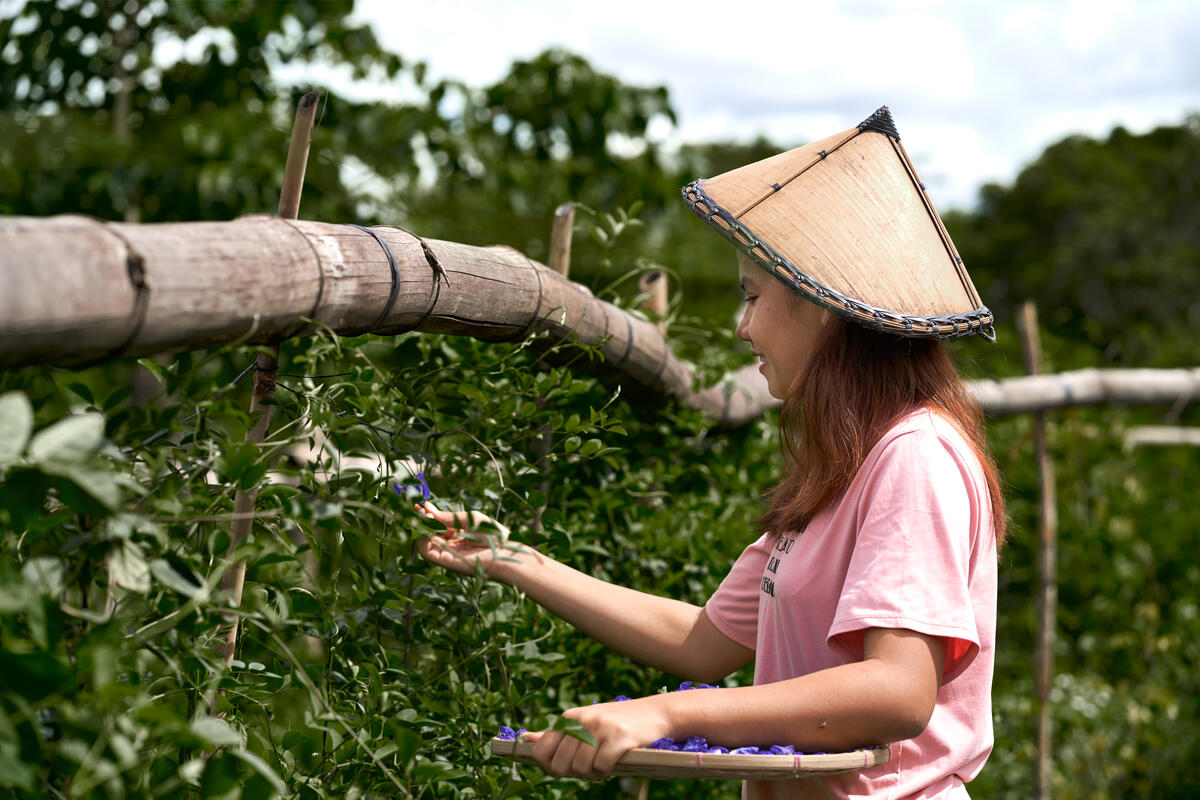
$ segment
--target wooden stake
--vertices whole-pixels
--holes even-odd
[[[1056,535],[1057,513],[1054,470],[1048,450],[1044,413],[1036,410],[1033,414],[1033,437],[1039,477],[1038,566],[1040,582],[1039,605],[1039,634],[1036,663],[1036,688],[1038,707],[1037,734],[1037,799],[1047,800],[1051,797],[1052,749],[1052,705],[1049,697],[1053,682],[1057,595],[1056,572]],[[1019,326],[1021,330],[1025,368],[1030,375],[1036,375],[1040,369],[1040,351],[1036,307],[1030,300],[1019,308]]]
[[[575,209],[573,204],[567,203],[558,206],[554,213],[549,252],[549,267],[566,279],[569,271]],[[535,457],[535,464],[542,476],[538,489],[548,498],[550,491],[550,470],[548,456],[552,447],[553,435],[549,425],[540,425],[532,446]],[[536,531],[543,530],[542,515],[546,507],[542,505],[536,508],[532,527]],[[539,411],[545,407],[545,398],[540,396],[533,399]],[[550,365],[543,361],[538,365],[544,370],[550,369]]]
[[[314,121],[320,92],[314,90],[304,95],[299,101],[288,151],[285,172],[277,214],[281,219],[297,219]]]
[[[667,274],[661,269],[652,269],[643,274],[639,280],[639,294],[645,296],[641,303],[641,308],[649,313],[657,320],[656,324],[661,332],[665,334],[666,328],[666,317],[669,305],[668,300],[668,285]]]
[[[313,91],[304,95],[298,103],[288,154],[278,211],[278,217],[295,220],[298,212],[319,92]],[[265,440],[270,418],[270,401],[275,391],[275,380],[278,367],[279,346],[276,342],[268,352],[260,352],[257,357],[250,410],[252,418],[258,416],[255,424],[247,435],[247,441],[257,445]],[[231,523],[229,553],[251,532],[257,488],[253,488],[235,494],[234,508],[235,520]],[[226,572],[222,580],[222,589],[227,592],[232,605],[237,606],[241,604],[246,566],[241,560]],[[217,650],[229,662],[234,658],[239,622],[233,617]]]
[[[548,266],[563,277],[568,277],[575,209],[573,204],[567,203],[557,207],[554,216],[550,245]]]

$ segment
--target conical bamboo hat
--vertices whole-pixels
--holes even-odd
[[[868,327],[906,336],[947,338],[975,333],[994,341],[992,313],[984,306],[942,222],[905,151],[886,105],[855,128],[707,179],[693,181],[682,192],[690,208],[759,265],[806,299]]]

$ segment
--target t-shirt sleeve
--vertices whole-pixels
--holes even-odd
[[[973,509],[979,498],[969,470],[933,431],[908,432],[887,443],[869,473],[858,505],[860,524],[854,549],[828,638],[831,647],[846,649],[854,658],[863,658],[863,632],[870,628],[906,629],[947,640],[943,683],[965,668],[981,647],[969,586]]]
[[[756,650],[759,606],[762,578],[770,547],[764,534],[759,540],[745,548],[705,607],[705,613],[720,632],[742,646]]]

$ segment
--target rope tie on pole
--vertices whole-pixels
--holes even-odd
[[[394,253],[386,241],[371,228],[348,222],[350,227],[356,228],[370,235],[381,246],[387,259],[391,277],[391,287],[387,302],[379,315],[364,333],[372,332],[379,328],[392,312],[399,293],[400,279],[398,264]],[[441,282],[450,283],[445,271],[438,261],[436,256],[423,239],[414,235],[421,247],[426,260],[433,273],[429,303],[421,318],[405,332],[419,329],[431,317],[440,296]]]
[[[145,260],[127,238],[110,225],[97,221],[101,228],[121,241],[126,253],[126,266],[130,283],[135,292],[134,305],[131,315],[133,322],[128,332],[120,343],[91,363],[99,364],[120,357],[134,344],[144,324],[149,304],[150,288],[145,277]]]

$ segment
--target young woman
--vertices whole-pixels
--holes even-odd
[[[522,546],[499,561],[485,542],[456,535],[465,521],[430,507],[426,512],[447,524],[447,534],[426,539],[419,550],[432,563],[470,574],[479,562],[490,578],[512,585],[577,628],[629,657],[677,675],[716,682],[754,659],[754,686],[666,694],[569,710],[597,739],[594,747],[557,732],[539,734],[534,757],[552,775],[606,777],[623,753],[663,737],[705,736],[710,742],[734,746],[789,743],[801,751],[835,751],[891,742],[893,758],[881,766],[836,776],[745,784],[747,797],[819,797],[962,798],[992,747],[990,692],[993,662],[997,555],[1004,519],[998,479],[986,449],[979,410],[967,393],[940,339],[974,332],[991,338],[991,314],[983,307],[883,108],[854,129],[686,187],[683,195],[695,212],[735,245],[746,308],[737,330],[758,358],[772,396],[782,399],[781,430],[786,469],[758,525],[765,533],[744,551],[704,608],[607,584]]]

